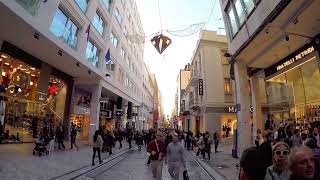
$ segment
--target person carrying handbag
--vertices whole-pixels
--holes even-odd
[[[147,148],[147,153],[148,151],[151,155],[150,156],[151,162],[151,166],[153,177],[154,178],[157,180],[162,180],[162,174],[163,160],[165,156],[165,143],[163,142],[162,133],[157,131],[156,138],[150,142]]]

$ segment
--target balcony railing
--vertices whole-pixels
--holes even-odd
[[[188,108],[191,109],[196,109],[200,108],[200,102],[199,98],[196,98],[194,99],[190,101],[189,100],[188,106],[189,104]]]

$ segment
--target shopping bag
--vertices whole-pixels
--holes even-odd
[[[185,171],[187,170],[183,171],[183,180],[189,180],[189,177],[187,171]]]

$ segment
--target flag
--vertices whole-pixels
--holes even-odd
[[[107,65],[110,60],[111,60],[110,55],[110,48],[109,48],[105,56],[105,61]]]
[[[90,28],[91,24],[89,24],[85,32],[86,34],[87,32],[87,41],[89,41]]]

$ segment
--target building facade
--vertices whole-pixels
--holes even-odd
[[[231,74],[235,77],[238,109],[237,113],[238,125],[238,155],[252,143],[252,135],[249,130],[253,125],[253,133],[258,129],[264,130],[264,124],[267,119],[274,120],[277,125],[282,121],[294,121],[305,129],[309,124],[319,120],[319,94],[315,89],[319,89],[319,38],[320,26],[318,9],[320,8],[320,1],[290,0],[277,0],[273,1],[253,0],[246,1],[242,0],[220,0],[222,10],[228,37],[230,43],[228,53],[225,54],[229,59],[233,67]],[[253,116],[252,121],[248,121],[250,118],[250,110],[252,106]]]
[[[184,130],[195,133],[199,132],[203,133],[207,131],[211,133],[218,132],[225,137],[229,137],[233,134],[233,130],[236,125],[235,103],[234,84],[230,77],[230,65],[223,55],[227,50],[227,41],[226,36],[219,35],[214,31],[202,31],[194,54],[192,58],[190,67],[191,71],[190,77],[182,98],[185,100],[184,119]]]
[[[186,64],[188,65],[185,65],[184,69],[180,69],[177,79],[177,85],[176,89],[177,91],[175,97],[174,115],[173,118],[173,127],[176,129],[183,129],[183,128],[185,125],[183,119],[183,115],[182,117],[185,107],[185,102],[182,98],[189,81],[190,75],[191,73],[190,68],[190,64]]]
[[[163,117],[162,102],[161,97],[161,93],[159,90],[157,82],[155,75],[156,74],[151,74],[150,76],[150,80],[152,84],[153,90],[153,110],[152,115],[153,113],[153,118],[151,121],[151,127],[154,128],[160,128],[162,127]]]
[[[145,67],[143,59],[143,45],[131,43],[128,39],[128,35],[144,34],[135,1],[131,0],[112,1],[108,0],[64,0],[50,1],[34,0],[30,1],[16,0],[0,0],[1,17],[5,21],[0,31],[1,63],[2,78],[1,105],[3,114],[1,124],[7,128],[18,127],[23,130],[35,123],[40,128],[48,122],[54,129],[60,122],[64,126],[67,138],[71,122],[77,125],[83,138],[91,137],[96,129],[100,127],[110,129],[136,125],[137,121],[146,117],[145,110],[141,114],[140,109],[152,109],[152,102],[150,96],[151,87],[145,85],[149,73]],[[39,119],[33,120],[36,116]]]

